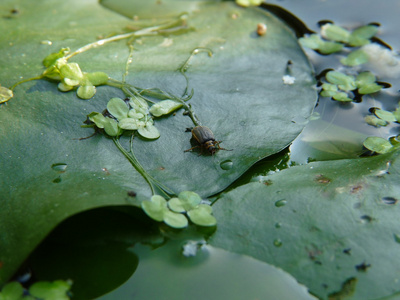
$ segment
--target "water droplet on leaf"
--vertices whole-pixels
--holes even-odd
[[[222,162],[221,163],[220,165],[221,169],[225,170],[229,170],[232,169],[233,165],[233,162],[231,160],[227,160]]]
[[[384,197],[383,196],[382,201],[384,204],[392,205],[396,204],[398,200],[396,198],[392,197]]]
[[[67,167],[67,164],[65,163],[54,163],[56,164],[52,164],[51,168],[56,171],[61,172],[65,172]]]
[[[275,239],[273,243],[275,245],[273,246],[280,247],[281,247],[283,243],[282,242],[280,239]]]
[[[281,207],[286,205],[287,201],[283,199],[281,200],[279,200],[275,202],[275,206],[277,207]]]

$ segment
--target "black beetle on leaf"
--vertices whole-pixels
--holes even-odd
[[[196,126],[191,130],[192,136],[192,137],[199,145],[193,147],[184,151],[185,152],[191,151],[192,150],[196,148],[200,148],[201,150],[205,149],[212,155],[213,155],[219,150],[223,150],[232,151],[227,149],[223,148],[218,145],[223,141],[216,141],[213,133],[208,127],[204,126]]]

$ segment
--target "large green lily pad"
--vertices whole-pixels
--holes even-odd
[[[399,291],[400,272],[397,263],[400,259],[399,184],[400,164],[399,151],[389,154],[368,158],[311,163],[307,165],[293,167],[266,177],[262,183],[250,183],[226,194],[218,200],[213,207],[219,225],[215,235],[211,238],[211,244],[234,252],[246,254],[279,267],[290,273],[300,282],[308,286],[313,294],[323,299],[370,299],[379,299]]]
[[[177,71],[196,47],[207,47],[213,51],[213,58],[203,53],[194,56],[187,72],[194,95],[190,102],[203,124],[212,129],[217,139],[223,141],[222,146],[233,151],[219,151],[214,157],[182,152],[190,147],[190,134],[184,130],[192,125],[190,119],[179,111],[176,115],[156,120],[155,124],[161,133],[161,137],[155,141],[136,139],[134,143],[135,154],[146,170],[177,193],[183,190],[193,190],[205,197],[222,190],[235,180],[257,161],[286,147],[301,131],[314,106],[316,97],[311,67],[290,29],[266,11],[255,8],[243,9],[230,2],[214,3],[205,2],[189,13],[187,23],[195,29],[183,35],[147,37],[134,44],[135,50],[127,81],[143,88],[157,87],[180,96],[185,89],[185,78]],[[0,262],[0,281],[7,280],[26,257],[54,226],[69,216],[78,212],[100,206],[130,204],[132,198],[126,194],[131,190],[150,197],[150,191],[144,181],[109,139],[99,135],[87,140],[77,140],[91,134],[92,130],[79,128],[91,111],[101,112],[109,99],[116,96],[123,97],[122,92],[110,87],[99,87],[94,98],[87,101],[79,100],[73,92],[61,93],[54,82],[39,80],[18,86],[14,91],[15,97],[0,107],[0,158],[2,162],[0,181]],[[101,6],[95,1],[66,1],[46,0],[40,4],[11,0],[1,2],[0,7],[6,13],[0,20],[2,31],[0,39],[0,84],[9,87],[17,81],[38,75],[44,70],[41,63],[45,56],[66,46],[74,50],[105,35],[120,33],[124,28],[154,24],[155,20],[142,20],[140,16],[149,12],[138,10],[139,21],[132,21]],[[78,62],[83,70],[88,72],[103,71],[117,79],[121,79],[129,52],[124,40],[76,56],[71,61]],[[296,78],[293,85],[283,85],[282,77],[287,73],[286,68],[288,60],[292,62],[290,74]],[[265,36],[257,36],[256,31],[258,22],[267,23],[268,31]],[[176,16],[183,11],[176,9]]]

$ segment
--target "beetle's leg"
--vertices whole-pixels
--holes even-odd
[[[196,146],[189,149],[183,151],[185,152],[187,152],[191,151],[196,148],[200,147],[201,146]]]
[[[220,146],[220,143],[222,143],[222,141],[215,141],[216,145],[217,143],[218,149],[219,150],[233,151],[233,149],[229,149],[223,148]]]

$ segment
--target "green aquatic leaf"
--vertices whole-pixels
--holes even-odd
[[[34,283],[29,289],[30,294],[40,299],[47,300],[68,300],[70,299],[67,293],[71,289],[72,282],[65,281],[61,280],[58,280],[53,282],[45,282],[43,281]]]
[[[150,113],[156,117],[159,117],[163,115],[166,115],[182,107],[182,103],[177,102],[177,101],[168,100],[164,100],[152,105],[152,106],[149,111]]]
[[[350,91],[356,89],[356,85],[354,76],[344,74],[344,73],[336,71],[329,71],[326,75],[326,77],[327,81],[333,84],[338,85],[339,88],[344,91]]]
[[[311,34],[311,35],[307,37],[303,37],[299,39],[300,44],[304,47],[309,48],[314,50],[318,50],[321,54],[330,54],[334,53],[339,52],[343,49],[344,45],[341,43],[334,42],[330,41],[326,41],[320,38],[321,37],[317,34]]]
[[[164,212],[168,210],[167,205],[167,201],[161,196],[156,195],[151,197],[150,201],[145,201],[141,202],[141,205],[143,209],[149,217],[155,220],[160,222],[163,221],[164,213]]]
[[[106,84],[109,78],[107,74],[103,72],[91,72],[93,73],[89,73],[85,74],[85,75],[92,85],[97,86]]]
[[[173,228],[178,228],[176,229],[184,228],[188,226],[188,221],[186,217],[182,214],[166,210],[163,215],[163,221],[168,225]]]
[[[0,292],[0,300],[20,300],[24,299],[23,294],[24,294],[24,290],[20,283],[15,281],[13,282],[7,283],[7,284],[3,286]]]
[[[368,56],[363,49],[359,49],[354,51],[353,51],[346,57],[341,59],[340,61],[343,65],[350,66],[357,66],[368,62],[369,61],[369,57]]]
[[[115,120],[108,117],[106,117],[106,121],[104,124],[104,129],[107,135],[114,137],[118,136],[122,133],[120,128],[118,126],[118,122]]]
[[[93,112],[88,115],[89,120],[95,123],[95,125],[99,128],[104,128],[104,125],[109,122],[107,118],[102,115],[101,113]]]
[[[127,118],[123,119],[118,122],[118,126],[122,129],[127,130],[137,130],[139,128],[137,120],[132,118]]]
[[[335,100],[343,102],[349,102],[353,101],[353,99],[349,97],[348,93],[344,92],[337,92],[333,94],[332,97]]]
[[[122,99],[118,98],[111,98],[107,104],[107,109],[113,116],[119,120],[121,120],[127,118],[128,116],[129,109],[127,105]]]
[[[188,223],[187,219],[184,215],[169,210],[167,205],[167,201],[161,196],[156,195],[151,197],[150,201],[141,201],[141,205],[146,214],[151,218],[159,222],[164,221],[168,225],[174,228],[182,228],[187,227]]]
[[[388,124],[388,122],[379,118],[374,115],[367,115],[364,119],[367,124],[377,127],[383,126],[387,126]]]
[[[51,66],[56,64],[57,60],[63,57],[70,52],[70,48],[66,47],[68,48],[62,48],[57,52],[49,54],[43,61],[43,65],[47,68]]]
[[[321,27],[321,34],[325,39],[337,42],[341,42],[346,43],[349,41],[351,33],[346,29],[342,27],[329,23],[327,23]]]
[[[161,136],[157,140],[135,137],[133,147],[136,158],[150,175],[177,193],[183,190],[192,190],[204,198],[222,191],[262,158],[277,153],[289,145],[301,132],[316,103],[317,95],[312,67],[299,44],[295,35],[282,21],[264,9],[252,7],[240,9],[234,2],[182,1],[176,6],[167,0],[161,5],[148,1],[111,1],[113,5],[123,6],[122,13],[112,11],[96,1],[64,1],[48,0],[40,4],[19,0],[1,0],[0,8],[7,11],[16,5],[23,13],[12,19],[0,18],[4,43],[0,43],[0,81],[3,86],[11,86],[21,79],[40,75],[44,69],[42,62],[44,57],[68,46],[73,51],[102,37],[125,32],[126,28],[142,28],[174,21],[182,12],[189,12],[185,23],[194,30],[175,35],[147,36],[133,42],[134,51],[125,81],[141,89],[141,95],[157,102],[164,99],[153,99],[149,92],[157,88],[180,98],[186,90],[186,80],[178,70],[187,61],[194,49],[201,47],[209,48],[213,53],[212,57],[200,52],[191,58],[185,74],[189,80],[189,92],[193,89],[193,97],[187,103],[191,104],[202,124],[210,128],[222,147],[233,151],[220,150],[213,156],[183,151],[191,147],[191,133],[185,130],[194,125],[189,117],[181,113],[158,118],[155,124]],[[132,190],[147,199],[151,197],[151,191],[143,178],[114,144],[113,140],[99,134],[87,139],[80,139],[93,135],[93,128],[80,128],[90,112],[102,112],[110,98],[117,97],[124,99],[125,95],[118,89],[107,85],[96,87],[96,94],[88,101],[80,101],[75,93],[62,93],[57,90],[57,82],[42,79],[19,85],[14,89],[14,97],[0,108],[0,159],[2,163],[0,181],[0,227],[8,229],[0,233],[0,260],[3,264],[0,270],[0,283],[8,280],[30,253],[55,226],[70,216],[82,211],[103,206],[131,205],[131,198],[126,193]],[[125,40],[101,46],[68,59],[68,63],[77,63],[84,72],[104,72],[111,78],[120,80],[125,73],[129,50]],[[122,132],[115,122],[107,119],[103,126],[109,136],[119,136]],[[297,79],[293,85],[284,85],[282,81],[289,60],[293,62],[292,76]],[[136,112],[148,116],[148,108],[140,100],[130,99]],[[255,34],[258,22],[268,24],[268,34],[260,37]],[[68,164],[67,172],[60,174],[50,167],[61,162]],[[121,144],[129,150],[129,137],[121,136]],[[230,12],[240,10],[240,18],[232,19]],[[165,37],[173,40],[167,46],[163,44]],[[138,16],[137,20],[128,19],[123,15]],[[52,45],[40,44],[44,40],[52,40]],[[224,168],[226,161],[230,161],[231,168]]]
[[[77,96],[82,99],[85,100],[91,99],[95,94],[96,92],[96,87],[93,85],[82,85],[78,87],[77,92]]]
[[[153,140],[156,139],[158,139],[160,137],[160,133],[158,129],[151,123],[145,123],[147,124],[143,127],[141,127],[139,126],[138,132],[142,137]]]
[[[83,74],[78,64],[76,63],[69,63],[65,65],[63,65],[60,69],[60,73],[62,77],[63,78],[68,80],[68,84],[74,86],[79,84],[83,77]]]
[[[397,120],[394,114],[391,112],[381,109],[375,109],[374,112],[375,115],[379,118],[387,122],[395,122]]]
[[[188,216],[193,223],[200,226],[215,226],[217,223],[216,217],[212,216],[212,207],[208,205],[204,204],[201,204],[187,212]]]
[[[369,137],[364,141],[363,145],[368,149],[374,152],[382,154],[386,153],[392,150],[393,149],[393,145],[386,139],[379,137]]]
[[[393,276],[397,271],[397,265],[392,262],[400,260],[399,243],[393,235],[399,233],[400,222],[398,216],[400,212],[399,199],[400,150],[385,154],[364,158],[310,163],[302,166],[295,166],[264,177],[265,182],[249,183],[225,194],[213,204],[214,215],[218,221],[218,229],[209,242],[213,245],[236,253],[248,255],[279,267],[288,272],[301,283],[307,286],[312,294],[324,300],[340,291],[350,278],[356,278],[357,282],[352,299],[379,299],[398,290],[397,282],[393,281]]]
[[[355,47],[359,47],[370,43],[370,39],[376,35],[379,29],[379,27],[375,25],[365,25],[367,26],[362,26],[357,28],[353,30],[349,38],[349,45]]]

